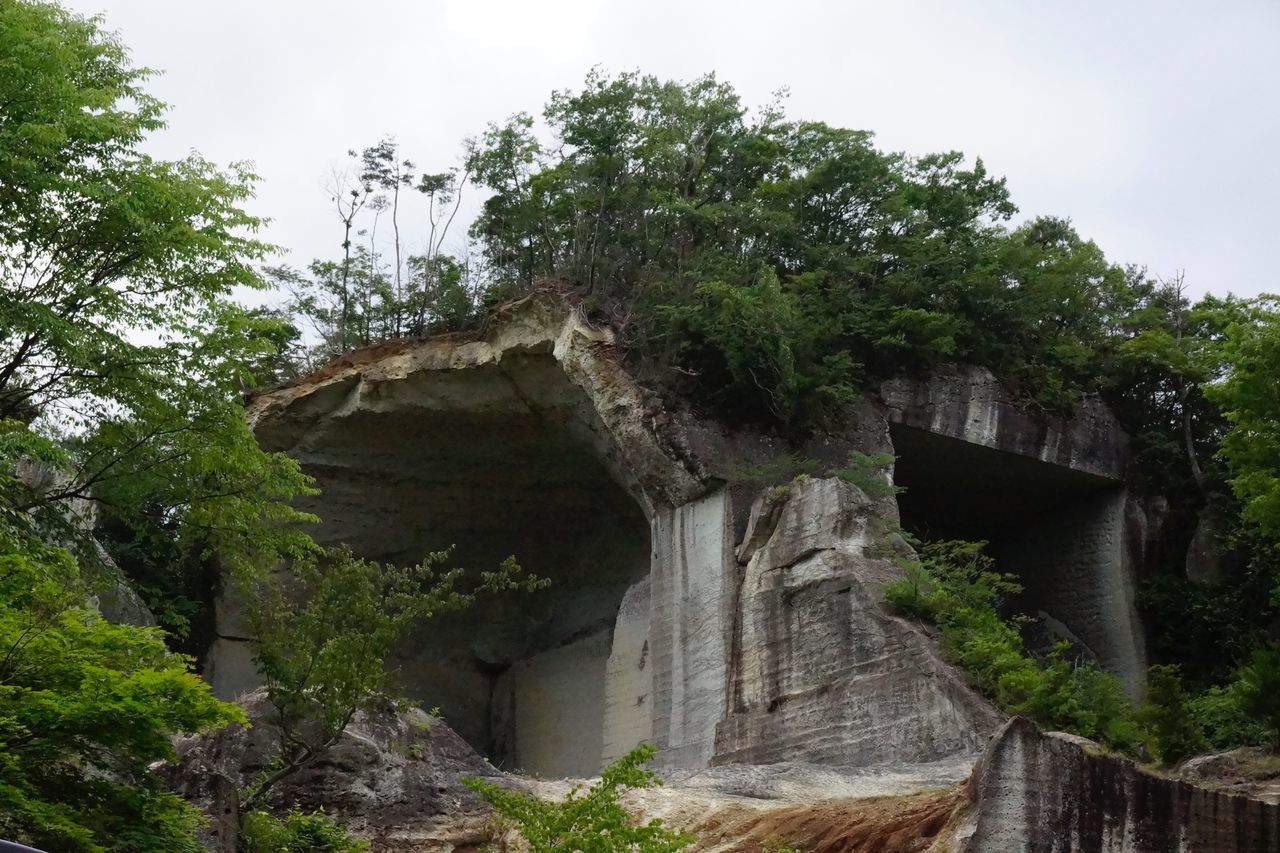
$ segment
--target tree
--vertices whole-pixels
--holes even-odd
[[[878,151],[870,133],[786,118],[779,101],[749,112],[732,88],[709,75],[683,84],[628,72],[612,77],[595,71],[579,92],[553,92],[543,113],[551,138],[541,142],[527,113],[490,127],[474,145],[468,163],[476,181],[492,191],[472,229],[496,275],[490,292],[506,297],[553,278],[577,288],[587,306],[623,328],[625,342],[679,389],[692,390],[725,413],[777,422],[794,430],[814,426],[874,378],[954,360],[986,365],[1026,398],[1054,411],[1069,410],[1083,390],[1097,385],[1102,351],[1126,306],[1127,280],[1093,243],[1081,239],[1064,219],[1040,218],[1012,230],[1006,223],[1016,211],[1003,181],[955,151],[916,157]]]
[[[85,603],[110,567],[90,533],[98,508],[117,535],[107,538],[108,551],[129,552],[125,566],[156,565],[169,553],[199,563],[216,551],[224,568],[246,578],[314,549],[289,501],[311,485],[292,460],[260,451],[245,422],[240,394],[258,379],[285,328],[270,317],[252,316],[229,301],[234,288],[262,286],[252,267],[268,248],[251,236],[261,222],[242,210],[254,177],[243,165],[222,170],[198,156],[163,162],[141,153],[140,142],[162,122],[163,105],[143,89],[150,72],[130,65],[126,50],[95,18],[82,18],[50,2],[0,2],[0,661],[0,796],[5,830],[59,850],[194,849],[195,813],[163,789],[147,765],[168,756],[171,734],[214,727],[238,717],[234,708],[215,701],[183,657],[169,654],[159,630],[106,624]]]
[[[510,821],[535,853],[612,853],[617,850],[632,853],[674,853],[692,844],[695,839],[689,834],[668,829],[659,818],[636,826],[618,799],[626,789],[641,789],[661,784],[656,774],[641,767],[657,754],[653,745],[641,744],[601,771],[601,779],[584,791],[577,786],[561,802],[547,802],[532,795],[509,790],[480,779],[462,779],[463,784],[480,794],[502,817]]]
[[[137,149],[146,132],[160,125],[162,105],[140,88],[150,72],[130,66],[124,48],[93,19],[83,19],[47,3],[19,2],[0,6],[0,306],[0,417],[32,422],[45,434],[70,436],[70,479],[56,490],[30,497],[45,506],[76,499],[110,503],[117,512],[141,516],[157,505],[181,517],[183,534],[216,546],[232,566],[266,565],[306,543],[281,523],[300,519],[287,502],[308,486],[294,462],[259,451],[244,421],[238,394],[254,380],[252,365],[272,344],[228,298],[236,286],[262,287],[250,264],[268,248],[247,236],[261,223],[238,206],[250,195],[252,176],[243,166],[224,172],[195,155],[178,162],[155,161]]]
[[[159,850],[196,851],[197,812],[166,789],[148,765],[172,756],[171,736],[179,732],[199,732],[242,719],[238,708],[214,700],[204,683],[189,671],[189,659],[169,653],[159,630],[109,624],[85,604],[89,593],[73,552],[46,542],[33,517],[0,499],[0,835],[56,851]],[[25,491],[13,472],[14,458],[56,460],[56,450],[15,425],[4,434],[0,456],[0,494],[7,496]]]
[[[1280,381],[1280,302],[1270,298],[1261,300],[1255,305],[1251,316],[1228,329],[1227,357],[1230,367],[1225,381],[1210,391],[1212,397],[1222,408],[1232,430],[1223,438],[1221,453],[1231,469],[1232,487],[1242,503],[1244,518],[1273,542],[1280,542]]]
[[[279,754],[275,768],[249,786],[242,803],[247,811],[264,803],[272,786],[322,756],[339,739],[356,712],[376,698],[391,696],[395,692],[385,663],[411,626],[420,620],[471,605],[477,594],[512,589],[534,590],[546,586],[543,580],[524,576],[512,556],[493,572],[483,573],[475,591],[461,590],[462,570],[441,571],[449,552],[432,553],[415,566],[401,567],[358,558],[349,551],[339,549],[319,558],[311,554],[295,562],[287,577],[260,584],[252,616],[255,656],[273,710],[271,721],[279,733]]]

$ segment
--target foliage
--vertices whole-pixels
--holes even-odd
[[[1170,667],[1154,667],[1149,697],[1157,691],[1163,691],[1161,715],[1166,715],[1177,728],[1171,740],[1186,745],[1165,756],[1166,763],[1174,761],[1206,746],[1215,749],[1225,749],[1246,745],[1262,745],[1274,747],[1280,744],[1280,719],[1276,697],[1280,687],[1280,649],[1273,645],[1255,649],[1235,671],[1233,677],[1224,684],[1213,686],[1194,696],[1187,696],[1179,684],[1160,684],[1157,671],[1174,669]],[[1161,743],[1159,727],[1154,727],[1157,744]]]
[[[782,486],[800,477],[812,476],[819,469],[819,462],[798,453],[780,454],[759,463],[737,466],[732,472],[735,480],[757,489],[773,486]]]
[[[873,377],[951,360],[983,364],[1047,406],[1064,407],[1097,377],[1107,340],[1133,305],[1125,274],[1061,220],[1042,218],[1012,229],[1006,224],[1015,211],[1002,181],[956,152],[915,157],[877,151],[869,133],[787,118],[779,101],[749,112],[731,87],[709,76],[681,84],[628,72],[611,77],[596,70],[579,92],[555,91],[542,114],[551,138],[540,140],[527,113],[492,126],[475,144],[468,164],[478,183],[492,191],[472,229],[487,257],[495,291],[507,297],[549,278],[568,282],[625,331],[630,345],[675,380],[690,376],[697,391],[721,410],[796,426],[822,417]]]
[[[196,812],[164,787],[148,765],[172,756],[170,738],[174,733],[203,731],[241,718],[237,707],[217,702],[183,657],[168,653],[159,630],[107,623],[85,605],[87,593],[75,557],[64,548],[44,544],[26,516],[0,501],[0,834],[56,851],[154,850],[195,851]]]
[[[1191,709],[1189,696],[1180,677],[1178,667],[1173,665],[1156,665],[1148,670],[1145,700],[1138,713],[1138,720],[1147,733],[1151,749],[1155,757],[1166,765],[1173,765],[1208,748],[1209,742],[1205,736],[1203,724],[1197,720]]]
[[[1241,665],[1237,671],[1236,680],[1232,687],[1238,699],[1242,711],[1266,730],[1268,740],[1272,746],[1280,746],[1280,643],[1256,649],[1247,661]]]
[[[369,850],[368,842],[352,838],[338,822],[321,812],[305,814],[295,809],[280,819],[261,811],[250,812],[242,816],[242,826],[238,849],[243,853],[364,853]]]
[[[577,786],[561,802],[547,802],[532,795],[506,789],[480,779],[463,779],[463,784],[480,794],[502,817],[510,821],[535,853],[608,853],[612,851],[632,851],[636,853],[659,853],[682,850],[695,840],[689,834],[669,830],[659,818],[636,826],[618,800],[624,790],[650,787],[661,784],[656,774],[641,767],[657,753],[653,746],[644,744],[618,759],[602,771],[600,780],[584,791]]]
[[[1230,365],[1226,381],[1210,390],[1211,397],[1218,402],[1232,428],[1222,441],[1221,453],[1230,466],[1233,488],[1243,505],[1243,517],[1273,542],[1280,542],[1280,386],[1280,302],[1263,300],[1248,321],[1234,323],[1228,330],[1227,359]]]
[[[1244,745],[1260,745],[1268,743],[1272,735],[1265,724],[1247,714],[1242,703],[1239,690],[1233,681],[1224,685],[1214,686],[1190,698],[1186,704],[1186,712],[1203,734],[1212,749],[1224,750]]]
[[[140,88],[150,72],[130,66],[124,48],[93,19],[83,19],[48,3],[16,2],[0,6],[0,252],[0,417],[32,422],[44,435],[65,437],[67,475],[56,488],[29,492],[16,504],[23,510],[57,517],[59,504],[82,499],[107,505],[133,538],[162,533],[193,554],[214,548],[233,569],[249,571],[306,547],[306,537],[288,522],[303,519],[287,503],[309,486],[293,461],[261,452],[245,424],[238,394],[254,380],[253,363],[270,349],[271,321],[247,314],[228,301],[234,288],[262,286],[250,264],[268,248],[249,236],[261,223],[238,207],[251,193],[253,175],[240,165],[223,172],[195,155],[178,162],[156,161],[138,150],[144,135],[161,122],[162,105]]]
[[[290,501],[310,488],[309,481],[287,457],[262,453],[245,423],[241,394],[256,381],[288,329],[276,319],[245,312],[230,301],[236,288],[263,286],[252,267],[269,248],[253,237],[261,222],[240,207],[251,195],[254,177],[243,164],[222,169],[194,154],[178,161],[160,161],[142,152],[145,135],[162,125],[164,106],[143,89],[151,72],[132,66],[123,45],[94,18],[82,18],[51,2],[0,2],[0,541],[0,645],[0,766],[4,830],[61,850],[194,850],[195,813],[162,787],[147,764],[170,755],[169,736],[214,727],[239,717],[234,707],[216,702],[183,657],[167,653],[161,631],[107,624],[85,605],[109,569],[91,533],[97,515],[108,551],[120,554],[124,568],[154,582],[173,558],[184,570],[207,562],[214,549],[232,574],[248,577],[313,548]],[[160,612],[175,629],[192,616],[191,609],[177,601]]]
[[[885,585],[885,601],[900,611],[938,625],[943,653],[967,673],[975,686],[1009,712],[1026,715],[1049,728],[1069,731],[1100,741],[1123,751],[1133,751],[1142,737],[1132,704],[1124,695],[1117,678],[1100,670],[1095,663],[1072,659],[1067,646],[1061,643],[1041,662],[1028,654],[1016,624],[1001,618],[1000,611],[1006,599],[1021,589],[1011,576],[997,572],[990,557],[982,552],[985,543],[949,541],[923,544],[917,560],[903,560],[906,577]]]
[[[475,258],[448,255],[443,247],[459,208],[468,175],[457,171],[417,174],[414,162],[403,158],[395,141],[387,138],[358,152],[351,150],[348,168],[333,173],[328,189],[342,227],[341,260],[315,259],[304,272],[285,266],[265,269],[267,280],[289,295],[283,312],[309,341],[295,356],[308,368],[347,351],[385,340],[456,329],[475,319],[481,270]],[[414,222],[422,239],[413,241],[401,231],[401,209],[410,190],[421,194],[426,200],[425,222]],[[379,240],[378,227],[385,214],[391,221],[391,258],[384,257],[384,240]]]
[[[477,593],[513,589],[535,590],[546,585],[544,580],[523,576],[513,557],[506,560],[496,571],[483,573],[478,590],[469,593],[459,588],[462,572],[458,569],[441,571],[449,552],[432,553],[416,566],[402,567],[358,558],[347,549],[337,549],[321,557],[308,554],[294,562],[287,577],[260,582],[254,591],[255,605],[251,610],[256,662],[264,680],[273,711],[271,720],[281,733],[276,767],[250,785],[244,802],[250,807],[262,802],[271,786],[319,757],[338,740],[355,713],[376,697],[392,693],[391,674],[386,670],[386,659],[416,621],[471,605]]]
[[[846,465],[833,471],[835,476],[856,486],[872,499],[877,500],[892,497],[901,492],[902,488],[895,485],[892,480],[891,469],[896,457],[890,453],[869,454],[855,450],[850,452]]]

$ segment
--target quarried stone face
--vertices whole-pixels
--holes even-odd
[[[513,555],[527,572],[551,581],[545,591],[485,597],[463,613],[438,616],[420,625],[392,662],[407,694],[425,707],[438,709],[460,735],[500,767],[558,777],[590,775],[640,742],[653,740],[653,649],[649,629],[649,580],[655,545],[651,521],[706,490],[641,423],[645,399],[610,359],[593,352],[603,338],[572,316],[561,312],[515,324],[482,341],[432,341],[325,373],[260,398],[252,413],[258,437],[267,449],[288,452],[315,478],[319,493],[299,505],[321,519],[314,536],[323,545],[345,545],[362,557],[408,565],[447,548],[450,564],[478,574]],[[256,683],[245,661],[243,634],[226,618],[208,670],[223,693],[241,692]],[[722,701],[724,645],[705,636],[686,653],[719,660],[710,690]],[[707,755],[720,707],[714,706],[702,726]],[[724,551],[718,538],[706,552],[718,563]],[[723,608],[715,602],[706,604],[718,618]],[[686,734],[680,730],[671,746],[682,745]]]
[[[392,662],[409,696],[440,711],[458,733],[497,765],[552,777],[590,775],[641,741],[659,746],[659,766],[676,773],[729,762],[807,761],[862,766],[929,762],[976,754],[1001,718],[937,652],[925,631],[885,610],[880,588],[901,573],[892,550],[906,548],[896,527],[990,540],[997,556],[1022,575],[1030,601],[1136,686],[1142,662],[1125,553],[1122,435],[1095,405],[1073,422],[1040,422],[1010,404],[989,374],[966,370],[915,384],[898,382],[850,413],[850,430],[818,442],[814,451],[836,467],[850,448],[895,452],[901,497],[872,497],[839,478],[804,480],[760,495],[733,472],[785,452],[773,439],[705,421],[665,406],[627,374],[606,330],[595,329],[561,300],[534,298],[501,313],[477,336],[393,342],[346,356],[316,374],[260,396],[249,411],[262,445],[291,454],[316,480],[321,492],[301,506],[319,516],[318,541],[346,545],[364,557],[406,564],[448,548],[454,565],[480,572],[513,555],[528,571],[552,581],[545,591],[482,600],[465,613],[434,618],[420,626]],[[241,621],[224,605],[206,673],[223,696],[255,685]]]

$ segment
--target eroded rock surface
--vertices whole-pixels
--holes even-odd
[[[1072,853],[1076,851],[1130,853],[1258,853],[1280,849],[1280,806],[1241,796],[1232,795],[1145,772],[1127,760],[1104,754],[1086,740],[1066,735],[1041,733],[1026,719],[1014,718],[1000,731],[977,766],[970,783],[971,810],[966,823],[956,836],[957,850],[967,853]]]
[[[1097,395],[1086,395],[1072,418],[1045,417],[1018,405],[988,369],[969,366],[957,366],[936,371],[926,378],[898,377],[882,385],[882,394],[891,423],[1038,460],[1063,468],[1115,481],[1124,478],[1129,440],[1115,417]]]
[[[377,850],[432,849],[420,846],[444,832],[454,841],[483,836],[488,808],[458,781],[462,776],[500,778],[501,774],[485,761],[443,721],[416,709],[400,711],[388,705],[358,713],[338,743],[314,762],[278,783],[271,791],[268,806],[281,813],[296,805],[306,812],[322,808],[341,817],[355,834],[375,841]],[[252,726],[233,725],[213,734],[180,738],[176,746],[178,762],[163,771],[180,795],[202,808],[211,820],[204,842],[211,850],[228,850],[237,804],[237,793],[272,765],[278,736],[264,691],[257,691],[241,699]]]
[[[555,776],[587,776],[640,741],[655,743],[663,770],[683,775],[723,763],[806,761],[873,767],[913,764],[976,754],[1001,718],[938,656],[924,631],[884,611],[879,589],[900,571],[893,559],[896,523],[924,535],[988,540],[1003,569],[1020,573],[1028,595],[1017,606],[1060,628],[1138,691],[1145,662],[1133,599],[1133,555],[1142,551],[1123,488],[1124,436],[1095,399],[1072,421],[1038,418],[1019,408],[986,372],[958,368],[921,382],[896,381],[848,408],[845,427],[794,449],[774,437],[707,421],[658,401],[629,375],[607,329],[595,328],[563,301],[544,294],[506,307],[475,335],[393,342],[345,356],[311,377],[261,395],[251,407],[251,420],[263,446],[291,454],[317,479],[322,492],[302,506],[320,516],[319,540],[347,546],[366,557],[406,563],[452,545],[454,564],[483,571],[510,554],[553,585],[538,595],[486,601],[464,614],[430,620],[393,661],[411,698],[444,712],[462,738],[501,768]],[[848,482],[818,478],[764,491],[746,470],[795,452],[837,469],[854,450],[898,455],[893,479],[908,488],[900,497],[871,499]],[[224,697],[244,692],[256,683],[244,630],[226,601],[205,673]]]
[[[718,729],[716,762],[770,763],[780,761],[816,761],[859,766],[933,761],[953,755],[977,754],[1004,717],[970,689],[959,672],[945,662],[919,626],[888,613],[882,601],[882,585],[903,575],[893,558],[895,548],[906,548],[871,499],[855,486],[835,478],[800,480],[758,501],[737,559],[743,564],[730,713]]]

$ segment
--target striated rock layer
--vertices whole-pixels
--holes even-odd
[[[969,784],[969,817],[956,835],[956,850],[962,853],[1219,853],[1265,853],[1280,850],[1280,805],[1220,792],[1145,772],[1127,760],[1100,753],[1092,743],[1069,735],[1040,733],[1030,721],[1015,717],[1003,727],[976,767]]]
[[[900,571],[892,557],[907,546],[894,530],[988,540],[1001,563],[1019,573],[1028,592],[1022,606],[1079,643],[1138,691],[1145,666],[1133,599],[1134,561],[1146,529],[1122,490],[1125,437],[1095,400],[1073,421],[1034,418],[1014,405],[985,371],[955,370],[923,383],[897,381],[848,410],[845,428],[798,449],[747,429],[731,429],[664,405],[628,375],[608,329],[596,328],[554,295],[539,294],[503,309],[476,335],[394,342],[351,354],[309,377],[263,394],[250,407],[251,422],[263,447],[290,453],[317,479],[322,492],[302,505],[322,519],[317,538],[372,558],[408,562],[449,547],[456,565],[483,571],[510,554],[553,585],[536,595],[486,601],[467,613],[429,621],[394,661],[408,694],[426,707],[438,707],[461,737],[500,767],[552,776],[587,776],[643,740],[660,747],[659,765],[677,776],[728,762],[808,761],[858,766],[907,765],[975,755],[1001,719],[939,656],[921,630],[885,611],[879,590]],[[850,482],[817,478],[771,490],[753,470],[794,452],[839,468],[852,450],[898,455],[892,477],[907,490],[898,498],[870,498]],[[257,684],[232,589],[219,608],[219,638],[208,655],[206,674],[220,695],[237,696]]]
[[[940,659],[932,643],[915,624],[888,614],[882,603],[881,586],[902,572],[892,560],[895,542],[879,509],[860,489],[839,479],[807,479],[759,499],[737,558],[742,566],[730,712],[718,728],[715,762],[766,763],[807,760],[859,766],[930,761],[948,755],[978,752],[1003,719],[996,710],[974,694],[957,671]]]

